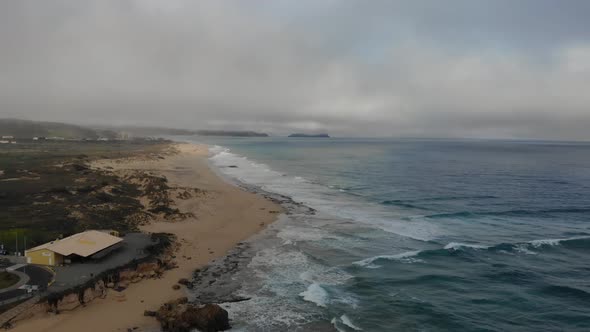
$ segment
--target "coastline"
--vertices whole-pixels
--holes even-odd
[[[14,331],[82,331],[90,326],[101,331],[127,331],[127,329],[146,330],[160,330],[156,319],[142,316],[145,310],[155,310],[163,303],[187,295],[185,289],[173,291],[172,287],[182,278],[192,279],[193,272],[218,258],[223,257],[238,244],[256,234],[274,221],[283,210],[281,206],[267,197],[246,190],[228,182],[211,169],[208,163],[208,151],[207,146],[183,143],[174,143],[177,152],[162,159],[150,159],[134,158],[114,160],[102,160],[93,163],[93,167],[107,168],[119,174],[136,170],[147,171],[155,175],[164,176],[172,187],[197,189],[200,194],[189,197],[171,196],[176,209],[191,216],[181,221],[157,220],[140,227],[142,231],[151,233],[162,232],[172,233],[176,236],[179,247],[175,260],[179,267],[166,272],[161,279],[152,279],[133,284],[123,292],[125,301],[121,301],[121,296],[116,297],[111,291],[105,299],[96,299],[82,308],[56,315],[43,313],[16,323]]]

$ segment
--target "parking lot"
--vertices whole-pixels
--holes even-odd
[[[77,285],[83,284],[94,276],[102,272],[122,266],[131,262],[135,259],[140,259],[148,256],[144,249],[153,243],[149,235],[141,233],[129,233],[124,238],[123,245],[119,248],[101,259],[68,265],[55,267],[54,269],[56,273],[54,282],[49,288],[49,292],[55,292],[62,291]]]
[[[140,259],[145,257],[149,254],[144,249],[153,244],[150,235],[141,233],[129,233],[124,238],[123,245],[119,248],[101,259],[88,261],[69,265],[53,267],[46,267],[27,264],[19,264],[7,263],[0,268],[12,269],[21,277],[21,281],[14,286],[4,290],[0,290],[0,305],[6,304],[21,300],[27,297],[27,289],[17,288],[26,284],[25,287],[36,286],[37,292],[59,292],[84,283],[96,275],[102,272],[126,265],[134,260]]]

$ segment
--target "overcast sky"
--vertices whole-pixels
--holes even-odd
[[[297,131],[327,131],[335,135],[579,139],[590,139],[590,3],[586,0],[435,0],[379,1],[294,0],[192,1],[168,0],[119,1],[0,0],[0,116],[90,124],[149,125],[196,129],[249,129],[281,134]]]

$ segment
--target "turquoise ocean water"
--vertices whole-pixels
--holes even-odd
[[[316,210],[315,214],[293,212],[272,226],[259,242],[259,246],[244,272],[242,294],[252,300],[228,305],[236,330],[245,331],[590,331],[590,144],[571,142],[389,139],[189,138],[210,145],[212,165],[226,176],[265,191],[287,196]]]

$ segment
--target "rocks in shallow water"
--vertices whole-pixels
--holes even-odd
[[[202,331],[208,332],[219,331],[223,331],[231,328],[229,321],[228,312],[216,304],[207,304],[202,307],[189,306],[181,316],[181,320],[190,325],[188,326],[195,327]]]
[[[251,260],[252,255],[249,243],[241,242],[234,248],[223,258],[219,259],[200,269],[195,270],[193,277],[192,284],[197,291],[193,293],[195,302],[204,303],[215,303],[238,302],[248,300],[239,294],[239,290],[242,284],[240,280],[234,278],[240,267],[246,266]]]
[[[192,289],[193,287],[193,283],[187,279],[185,278],[181,278],[178,282],[178,284],[183,285],[189,289]]]
[[[224,331],[231,328],[229,321],[228,312],[216,304],[207,304],[203,306],[199,306],[188,303],[187,298],[185,297],[169,302],[161,306],[157,312],[145,311],[144,316],[155,316],[160,323],[163,331],[176,332],[188,332],[194,329],[206,332]]]

